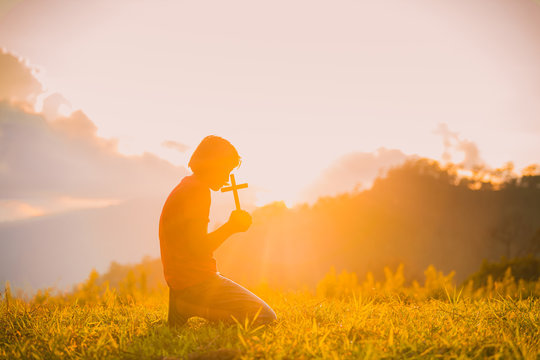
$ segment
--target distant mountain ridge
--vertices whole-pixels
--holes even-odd
[[[3,286],[8,279],[14,287],[22,288],[27,291],[32,291],[38,288],[54,286],[60,289],[65,289],[85,278],[93,268],[101,272],[105,271],[112,261],[131,263],[140,261],[143,254],[159,256],[159,247],[157,227],[162,204],[160,199],[139,199],[104,208],[79,210],[66,213],[8,223],[0,224],[0,281]]]
[[[262,279],[276,286],[296,287],[302,284],[314,284],[334,265],[338,271],[343,269],[363,275],[368,271],[381,271],[385,265],[395,266],[403,262],[408,279],[422,279],[424,270],[431,264],[446,273],[456,270],[456,281],[461,281],[478,269],[483,259],[498,260],[503,256],[510,257],[532,254],[540,255],[540,239],[537,235],[540,228],[540,178],[539,174],[520,177],[507,176],[500,185],[484,181],[481,176],[467,178],[457,176],[457,168],[442,168],[436,161],[421,159],[409,161],[389,171],[386,177],[377,179],[371,189],[362,192],[333,197],[322,198],[312,206],[302,206],[290,209],[278,203],[257,209],[254,213],[254,224],[248,232],[236,236],[223,244],[216,254],[220,271],[245,284],[254,284]]]

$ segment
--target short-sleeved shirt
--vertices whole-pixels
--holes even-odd
[[[180,290],[195,285],[213,277],[217,272],[216,264],[212,250],[206,250],[201,241],[205,239],[209,218],[209,213],[211,200],[210,189],[205,185],[194,175],[190,175],[183,178],[169,195],[162,209],[159,226],[159,232],[161,255],[165,279],[170,288]],[[205,223],[204,232],[199,235],[188,230],[191,222]]]

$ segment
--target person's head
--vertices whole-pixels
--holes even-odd
[[[204,138],[195,150],[191,157],[188,165],[195,175],[202,178],[209,186],[212,190],[216,191],[226,184],[229,178],[229,175],[232,170],[240,165],[241,159],[237,151],[229,141],[217,136],[211,135]]]

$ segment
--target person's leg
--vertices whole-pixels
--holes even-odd
[[[210,316],[212,317],[217,315],[219,321],[220,314],[224,312],[229,319],[233,316],[239,321],[243,322],[246,318],[252,319],[257,315],[256,323],[270,323],[276,320],[276,314],[264,301],[248,290],[236,283],[225,277],[218,275],[214,286],[205,294],[203,302],[209,309],[217,311],[214,316],[211,311]]]
[[[213,279],[179,292],[174,297],[174,306],[177,312],[187,318],[194,316],[198,316],[215,321],[233,322],[232,316],[242,323],[246,317],[252,319],[257,315],[256,323],[261,324],[272,323],[276,318],[274,311],[262,300],[248,290],[228,279],[220,275],[216,275]]]
[[[169,299],[168,318],[168,322],[169,326],[175,327],[184,325],[188,319],[188,316],[180,310],[176,304],[178,296],[177,296],[175,291],[171,288],[169,288]]]

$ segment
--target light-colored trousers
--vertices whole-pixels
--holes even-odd
[[[216,274],[213,278],[196,285],[180,290],[175,290],[170,287],[169,300],[169,314],[168,319],[169,325],[174,326],[183,325],[190,317],[195,316],[201,317],[211,321],[221,321],[230,323],[234,322],[232,316],[243,324],[245,319],[253,320],[256,314],[258,313],[255,323],[260,324],[267,324],[276,320],[276,314],[264,301],[248,290],[223,276]]]

